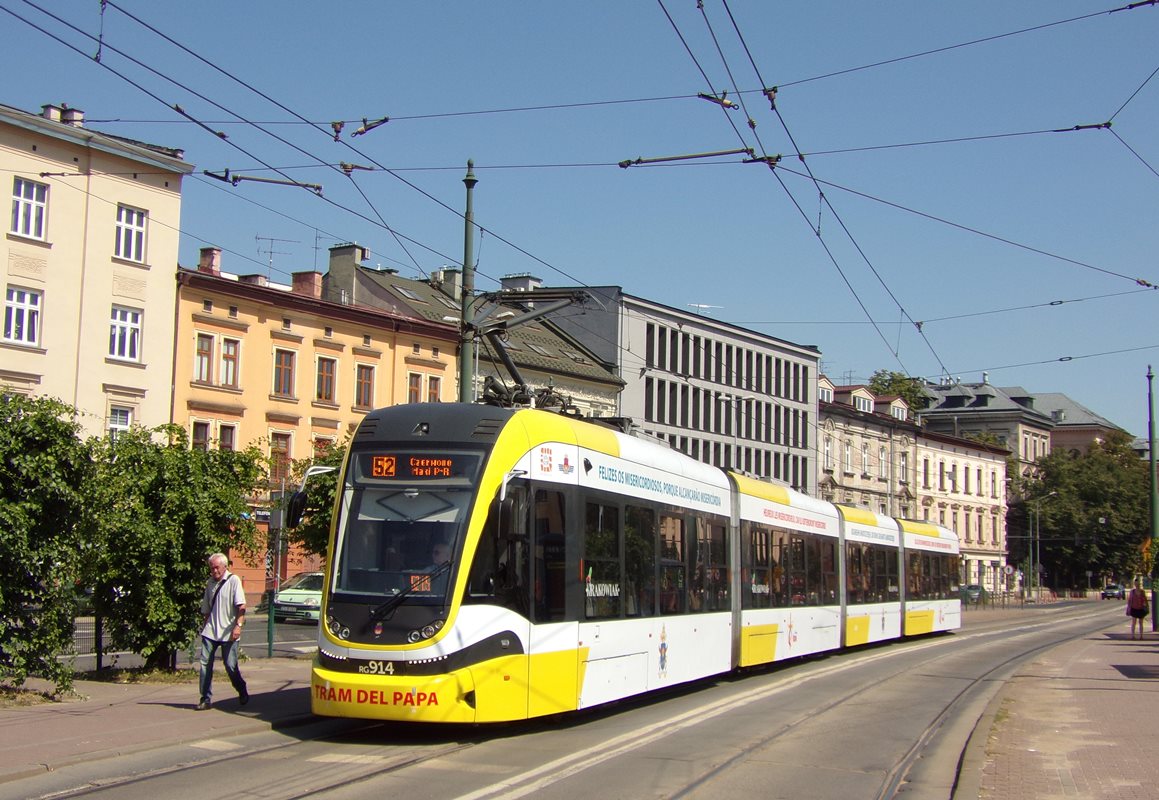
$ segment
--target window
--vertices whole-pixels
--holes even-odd
[[[212,336],[207,334],[197,334],[194,373],[194,381],[204,383],[212,383],[212,365],[214,344]]]
[[[24,345],[36,346],[39,342],[40,317],[40,306],[41,296],[40,292],[9,286],[6,293],[3,339],[8,342]]]
[[[280,484],[289,478],[290,454],[291,435],[287,433],[272,433],[270,441],[270,478],[271,484]]]
[[[123,205],[118,205],[117,214],[115,248],[114,253],[116,257],[134,262],[143,263],[145,259],[144,251],[146,219],[146,212]]]
[[[427,386],[427,402],[440,402],[441,377],[435,376],[429,376]]]
[[[238,388],[240,341],[235,339],[223,339],[221,350],[220,384],[224,387]]]
[[[234,451],[236,448],[236,436],[237,430],[235,425],[230,425],[222,424],[219,429],[219,449],[225,451]]]
[[[317,375],[315,401],[330,403],[335,402],[335,382],[337,363],[334,358],[322,357],[317,360]]]
[[[828,403],[833,403],[833,390],[827,387],[821,386],[818,391],[819,400]]]
[[[422,377],[420,374],[412,373],[408,375],[408,403],[418,403],[422,401]]]
[[[208,451],[209,447],[210,423],[206,422],[194,422],[192,428],[192,449],[204,451]]]
[[[849,473],[852,473],[853,469],[852,447],[850,442],[846,441],[844,444],[844,470]]]
[[[14,178],[12,215],[10,231],[14,234],[41,240],[46,239],[47,186],[20,178]]]
[[[139,361],[139,348],[141,333],[141,323],[142,311],[118,306],[112,306],[109,347],[109,356],[114,358],[133,361]]]
[[[824,469],[828,470],[832,470],[833,466],[832,459],[832,437],[826,436],[824,443]]]
[[[620,614],[622,578],[620,560],[620,544],[619,511],[615,507],[589,502],[586,506],[584,548],[583,553],[586,572],[583,576],[585,599],[585,619],[619,618]]]
[[[275,354],[273,394],[282,397],[293,397],[295,380],[295,352],[287,350],[276,349]]]
[[[864,476],[869,474],[869,444],[863,442],[861,448],[861,472]]]
[[[355,406],[363,408],[369,408],[373,407],[374,389],[374,366],[360,364],[356,366],[355,387]]]
[[[870,399],[859,396],[855,396],[853,397],[855,409],[859,411],[867,413],[872,412],[872,402]]]
[[[108,431],[110,439],[115,440],[120,434],[129,430],[132,424],[133,415],[131,408],[114,406],[110,408],[108,420]]]
[[[888,479],[888,463],[885,446],[881,446],[879,449],[879,477],[883,479]]]
[[[899,482],[904,484],[908,482],[908,453],[903,451],[899,455]]]

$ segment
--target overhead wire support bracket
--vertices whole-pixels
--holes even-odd
[[[358,170],[371,171],[375,171],[375,167],[370,167],[352,163],[343,162],[339,162],[340,169],[349,177],[353,171]]]
[[[782,154],[777,154],[775,155],[751,158],[743,160],[743,163],[765,163],[771,171],[777,166],[782,158]]]
[[[350,135],[353,137],[362,135],[388,122],[391,119],[387,116],[377,120],[369,120],[366,118],[362,118],[362,125]],[[337,137],[338,130],[335,131]]]
[[[737,109],[738,105],[734,102],[727,99],[727,90],[721,92],[720,96],[704,93],[698,93],[698,97],[721,106],[723,108],[733,110]]]
[[[247,181],[279,185],[293,186],[305,188],[310,190],[321,196],[323,187],[319,184],[309,184],[291,180],[268,178],[255,176],[235,175],[230,178],[230,182],[236,187],[241,181]]]
[[[237,184],[231,180],[229,169],[225,169],[222,174],[218,174],[206,169],[201,171],[204,175],[223,182]]]
[[[737,149],[704,153],[647,158],[639,157],[633,160],[625,160],[618,163],[619,168],[626,169],[631,166],[706,158],[730,155],[746,155],[753,159],[755,154],[753,148],[739,148]]]
[[[764,94],[769,101],[771,110],[776,111],[776,96],[779,88],[775,86],[763,90]]]
[[[1052,130],[1052,132],[1069,132],[1083,130],[1108,129],[1112,128],[1112,123],[1108,120],[1107,122],[1095,124],[1077,125],[1070,128]]]

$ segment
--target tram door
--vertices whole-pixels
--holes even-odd
[[[532,509],[531,529],[532,593],[531,657],[529,667],[528,714],[534,716],[575,710],[578,694],[578,662],[576,652],[577,626],[575,622],[566,625],[568,596],[567,541],[566,529],[568,504],[575,497],[551,486],[541,486],[535,488]]]

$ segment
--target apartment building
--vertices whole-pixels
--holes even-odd
[[[221,270],[221,250],[204,247],[197,270],[181,269],[177,276],[177,322],[172,421],[187,428],[194,447],[234,449],[256,444],[270,457],[270,492],[289,488],[291,460],[308,458],[328,442],[343,443],[368,410],[401,403],[454,400],[458,327],[365,306],[329,302],[322,299],[322,275],[311,271],[294,273],[291,286],[270,284],[264,275],[232,275]],[[248,593],[259,592],[266,579],[263,565],[242,565],[238,569]],[[297,558],[281,568],[281,574],[317,566]],[[268,498],[254,498],[257,508],[268,507]]]
[[[917,508],[913,483],[916,443],[921,433],[919,426],[911,419],[908,404],[898,396],[877,396],[864,385],[835,385],[824,375],[818,381],[820,431],[817,438],[817,457],[819,470],[818,495],[831,502],[860,506],[886,516],[916,518]]]
[[[78,408],[78,420],[89,435],[121,431],[136,423],[153,427],[170,421],[174,336],[174,271],[177,265],[182,179],[192,171],[181,150],[129,140],[86,128],[82,110],[47,104],[39,115],[0,105],[0,173],[11,191],[9,226],[0,255],[5,293],[4,329],[0,344],[0,390],[57,398]]]
[[[552,322],[582,342],[626,382],[619,397],[617,415],[632,418],[644,432],[701,461],[787,484],[803,492],[814,493],[817,479],[813,445],[817,424],[817,380],[820,351],[812,346],[800,345],[625,293],[619,286],[583,287],[594,299],[582,314],[561,312],[552,316]],[[534,277],[526,290],[534,295],[540,284]]]

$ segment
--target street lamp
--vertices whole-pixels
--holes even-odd
[[[1033,575],[1032,584],[1036,603],[1041,604],[1041,574],[1040,570],[1041,564],[1040,559],[1041,555],[1040,544],[1040,504],[1044,500],[1057,495],[1057,491],[1052,491],[1047,494],[1032,500],[1034,516],[1033,537],[1031,550]]]

